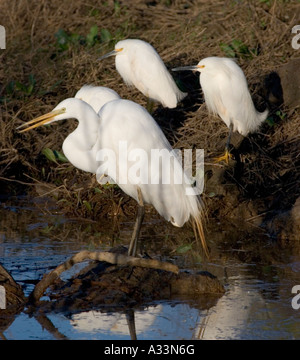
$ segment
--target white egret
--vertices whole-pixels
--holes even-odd
[[[120,99],[120,97],[117,92],[107,87],[102,86],[84,85],[81,89],[76,92],[75,98],[80,99],[86,102],[90,105],[92,106],[96,113],[98,113],[102,106],[108,102],[116,99]]]
[[[259,113],[255,108],[248,87],[246,78],[242,70],[233,59],[218,57],[208,57],[201,60],[197,65],[192,66],[178,67],[171,70],[175,71],[186,70],[200,71],[200,84],[203,91],[206,104],[209,111],[220,116],[229,129],[229,133],[224,156],[218,158],[218,161],[225,160],[227,164],[230,156],[229,147],[232,131],[238,131],[241,135],[246,136],[250,133],[257,131],[262,122],[267,118],[268,110]]]
[[[160,158],[159,163],[159,169],[155,168],[152,154],[153,150],[165,150],[164,154],[171,155],[172,147],[155,121],[145,109],[132,101],[119,99],[108,102],[101,109],[98,114],[85,102],[78,99],[70,98],[61,102],[49,113],[21,125],[21,127],[28,125],[22,132],[29,130],[42,125],[65,119],[74,118],[79,122],[77,129],[66,138],[63,144],[63,151],[73,165],[83,170],[101,175],[97,170],[106,165],[105,173],[113,179],[123,191],[138,202],[138,213],[129,249],[129,255],[135,256],[140,229],[144,215],[144,203],[152,204],[159,214],[175,226],[182,227],[188,220],[192,221],[195,236],[200,239],[206,254],[208,254],[207,246],[205,240],[202,223],[202,206],[201,201],[194,187],[187,180],[183,169],[178,159],[174,156],[168,167],[162,167]],[[140,172],[147,174],[146,178],[140,179],[134,173],[134,168],[137,164],[137,157]],[[99,157],[101,151],[114,156],[109,159],[109,163]],[[169,183],[163,180],[169,175]],[[124,144],[127,146],[124,152]]]
[[[115,46],[115,49],[99,58],[99,60],[112,56],[116,56],[115,61],[116,68],[126,84],[130,86],[134,86],[145,95],[148,99],[156,101],[160,103],[165,107],[171,108],[175,108],[178,102],[184,98],[187,94],[179,90],[172,76],[167,69],[164,63],[154,48],[147,42],[137,39],[127,39],[119,41]]]
[[[93,108],[96,113],[98,113],[102,107],[104,105],[108,102],[113,100],[120,99],[119,94],[113,90],[107,87],[102,86],[84,85],[77,92],[75,95],[75,98],[82,100],[86,102]],[[106,183],[112,183],[112,180],[106,175],[105,177],[103,174],[103,177],[98,179],[99,183],[103,184]],[[95,136],[91,134],[93,141],[95,140]],[[90,141],[89,139],[89,144],[91,144]]]
[[[77,168],[86,172],[90,172],[96,175],[97,165],[93,151],[93,148],[97,141],[100,122],[100,118],[91,106],[81,99],[70,98],[64,100],[50,112],[23,124],[16,129],[18,129],[29,126],[19,132],[24,132],[42,125],[51,123],[56,121],[70,118],[74,118],[78,120],[78,125],[74,131],[67,136],[62,145],[63,151],[68,160]]]
[[[75,98],[82,100],[90,105],[93,109],[86,108],[85,112],[80,118],[78,126],[65,140],[62,147],[65,155],[72,165],[81,170],[95,174],[97,169],[97,164],[92,152],[90,152],[97,140],[98,134],[98,130],[100,123],[100,119],[97,113],[103,105],[112,100],[120,99],[120,96],[112,89],[105,87],[88,85],[84,85],[81,89],[77,91]],[[37,121],[34,120],[22,125],[18,128],[24,127],[30,123],[33,124]],[[41,117],[35,120],[42,120],[42,117]],[[45,114],[47,121],[47,113],[46,116]]]

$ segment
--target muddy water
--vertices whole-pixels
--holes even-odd
[[[300,285],[300,261],[299,252],[295,250],[297,243],[282,248],[272,240],[265,237],[252,248],[246,246],[248,239],[242,237],[243,232],[234,236],[227,230],[218,227],[210,233],[210,245],[215,247],[209,263],[201,264],[196,260],[192,266],[211,271],[220,279],[226,288],[225,295],[217,299],[173,299],[149,304],[126,313],[107,313],[99,311],[88,311],[76,313],[50,313],[46,316],[34,317],[28,315],[25,310],[17,315],[4,325],[0,324],[0,339],[130,339],[135,336],[139,339],[272,339],[300,339],[300,311],[292,307],[292,288],[296,285]],[[2,198],[0,209],[0,262],[23,287],[25,295],[29,295],[35,284],[43,275],[78,251],[85,249],[108,249],[113,243],[127,242],[133,223],[118,224],[120,232],[116,235],[111,226],[111,221],[100,225],[78,219],[69,219],[58,213],[52,204],[36,199],[34,204],[26,198],[12,199]],[[144,225],[144,238],[151,237],[156,246],[155,251],[167,252],[166,239],[170,240],[175,230],[171,227],[172,233],[154,232],[152,223]],[[187,255],[177,255],[176,260],[184,266],[191,266],[190,259],[186,262]],[[73,274],[65,273],[65,278]],[[300,299],[294,303],[300,305]],[[135,335],[132,329],[135,324]]]

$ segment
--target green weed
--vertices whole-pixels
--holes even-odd
[[[191,250],[192,249],[192,245],[191,243],[189,244],[185,244],[180,246],[176,249],[176,253],[179,254],[184,254]]]
[[[64,52],[73,47],[83,46],[90,48],[98,44],[108,43],[115,39],[120,37],[120,29],[117,29],[116,36],[113,36],[109,30],[104,28],[99,30],[98,25],[93,25],[90,29],[89,33],[86,36],[75,33],[71,34],[60,28],[55,34],[56,42],[56,47],[59,52]],[[122,30],[122,35],[124,33]]]
[[[27,81],[23,83],[23,82],[13,80],[8,83],[3,92],[3,94],[0,98],[0,103],[3,103],[7,101],[11,101],[9,100],[14,97],[18,99],[23,99],[32,95],[34,92],[36,88],[36,82],[35,78],[33,74],[29,74],[28,79]]]
[[[42,154],[49,160],[56,163],[61,162],[69,162],[67,158],[60,152],[56,150],[53,150],[49,148],[45,148],[42,150]]]
[[[253,55],[257,56],[257,49],[249,49],[249,47],[240,40],[234,39],[230,44],[222,43],[220,43],[220,47],[227,57],[230,57],[235,58],[233,57],[247,58],[252,59]]]

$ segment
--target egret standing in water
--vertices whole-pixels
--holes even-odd
[[[202,223],[202,203],[195,188],[186,179],[187,177],[177,157],[173,157],[174,161],[170,161],[168,168],[161,165],[157,169],[152,161],[152,150],[165,150],[164,154],[172,155],[172,148],[168,141],[156,122],[144,108],[132,101],[119,99],[106,103],[97,114],[90,105],[80,99],[70,98],[61,102],[49,113],[28,122],[19,127],[29,126],[21,131],[27,131],[36,127],[61,120],[72,118],[77,119],[79,124],[75,131],[66,138],[63,144],[63,151],[71,163],[77,168],[100,175],[99,169],[105,165],[105,173],[115,181],[123,191],[138,202],[138,213],[128,253],[131,257],[136,255],[137,243],[144,214],[144,203],[152,204],[159,214],[175,226],[182,227],[188,220],[192,221],[195,236],[200,240],[206,254],[208,254]],[[138,178],[133,170],[137,163],[136,157],[138,157],[139,172],[148,175],[142,179]],[[108,164],[100,155],[104,153],[110,155]],[[169,174],[169,182],[164,181]],[[91,131],[95,135],[90,137]],[[123,155],[126,151],[128,156]]]
[[[116,68],[126,84],[130,86],[134,86],[148,98],[148,103],[147,107],[150,111],[151,99],[160,103],[165,107],[175,108],[178,102],[184,98],[187,94],[179,90],[172,76],[167,69],[164,63],[154,48],[147,42],[137,39],[120,40],[115,46],[115,49],[99,58],[99,60],[112,56],[116,56],[115,61]]]
[[[209,111],[220,116],[229,129],[229,134],[225,149],[225,155],[216,159],[219,161],[224,160],[228,163],[230,155],[229,148],[232,131],[238,131],[241,135],[246,136],[250,133],[257,131],[261,124],[267,118],[268,109],[261,113],[256,110],[249,92],[246,78],[241,68],[237,65],[235,61],[229,58],[215,57],[209,57],[201,60],[197,65],[192,66],[178,67],[171,70],[175,71],[186,70],[200,71],[200,84],[203,91],[206,105]]]

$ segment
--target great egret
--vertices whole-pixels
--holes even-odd
[[[171,70],[175,71],[186,70],[200,71],[200,84],[203,91],[206,104],[209,111],[220,116],[229,129],[229,134],[225,149],[225,155],[217,159],[218,161],[225,160],[227,164],[230,156],[229,147],[232,131],[236,131],[245,136],[257,130],[263,121],[267,118],[268,109],[261,113],[256,110],[249,92],[246,78],[241,68],[237,65],[235,61],[229,58],[215,57],[208,57],[201,60],[197,65],[192,66],[178,67]]]
[[[128,253],[135,257],[137,244],[144,213],[144,203],[152,204],[159,214],[175,226],[182,227],[188,220],[192,221],[195,236],[200,239],[205,253],[208,254],[202,223],[202,205],[195,189],[186,179],[186,175],[178,159],[174,156],[168,167],[161,166],[162,159],[158,159],[159,168],[155,167],[152,150],[165,150],[162,154],[172,156],[172,147],[155,121],[145,109],[132,101],[120,99],[111,101],[105,104],[97,114],[90,105],[79,99],[70,98],[61,102],[49,113],[28,122],[19,127],[30,126],[22,130],[22,132],[53,122],[70,118],[76,118],[79,123],[77,129],[66,138],[63,144],[63,151],[73,165],[83,170],[101,175],[105,166],[105,173],[113,179],[123,191],[138,202],[138,213]],[[141,178],[136,174],[137,166],[140,173],[142,172],[145,176]],[[169,176],[169,183],[164,181]],[[108,162],[106,155],[110,155]]]
[[[184,98],[187,94],[179,90],[173,78],[167,69],[164,63],[154,48],[147,42],[137,39],[127,39],[119,41],[115,46],[115,49],[99,58],[99,60],[112,56],[116,56],[115,61],[116,68],[119,73],[127,85],[133,85],[149,99],[159,102],[165,107],[171,108],[175,108],[178,102]]]
[[[94,173],[95,175],[97,168],[95,157],[91,151],[97,140],[98,134],[98,130],[100,123],[100,119],[97,113],[103,105],[112,100],[120,99],[120,96],[112,89],[106,87],[87,85],[85,85],[77,91],[75,98],[82,100],[90,105],[96,114],[88,108],[83,116],[80,116],[80,120],[77,128],[70,134],[68,136],[63,143],[63,151],[68,160],[77,168],[84,171]],[[38,118],[18,127],[20,128],[29,124],[33,124],[37,121],[43,119],[43,116]],[[46,116],[46,121],[47,119],[47,113]]]
[[[102,107],[104,105],[108,102],[113,100],[120,99],[119,94],[113,90],[107,87],[102,86],[84,85],[81,89],[76,92],[75,98],[81,99],[89,104],[93,108],[96,113],[98,113]],[[99,183],[103,184],[104,183],[112,183],[112,180],[106,175],[105,177],[103,174],[103,177],[98,179]]]
[[[86,102],[90,105],[92,106],[96,113],[98,113],[102,106],[108,102],[116,99],[120,99],[120,97],[117,92],[107,87],[102,86],[84,85],[81,89],[76,92],[75,98],[80,99]]]

